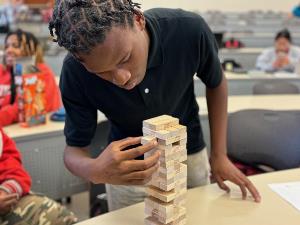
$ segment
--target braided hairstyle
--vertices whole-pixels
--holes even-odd
[[[18,40],[19,46],[22,52],[22,57],[30,56],[34,57],[36,65],[44,62],[43,56],[43,52],[42,48],[39,43],[38,39],[31,33],[30,32],[26,32],[20,29],[15,30],[17,31],[12,31],[8,32],[5,38],[5,44],[6,46],[7,39],[12,35],[16,35]],[[16,86],[14,76],[13,68],[8,68],[6,64],[5,54],[3,60],[3,64],[5,68],[10,70],[11,80],[11,88],[10,86],[11,92],[11,102],[9,103],[13,104],[15,100],[16,94]]]
[[[142,13],[139,9],[141,4],[134,3],[130,0],[56,0],[53,13],[52,19],[49,24],[50,34],[59,45],[64,47],[72,53],[89,53],[93,47],[104,42],[107,34],[113,26],[133,27],[134,23],[134,15],[142,16]]]

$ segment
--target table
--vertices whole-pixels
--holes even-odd
[[[262,225],[281,225],[285,224],[294,225],[299,225],[300,217],[300,212],[294,208],[268,187],[269,183],[287,182],[300,181],[300,169],[289,170],[263,174],[249,177],[252,182],[256,185],[262,196],[262,203],[256,203],[249,197],[245,201],[241,199],[241,194],[239,188],[230,184],[232,188],[231,194],[228,194],[218,188],[216,184],[206,186],[188,190],[187,201],[187,214],[188,220],[187,225]],[[135,205],[84,221],[77,225],[139,225],[143,224],[144,212],[144,203],[140,203]]]
[[[264,48],[248,48],[230,49],[223,48],[219,50],[219,57],[221,62],[223,62],[225,60],[232,59],[241,64],[244,69],[249,70],[255,68],[256,61],[258,56],[263,52]]]
[[[230,72],[225,72],[225,75],[227,79],[228,85],[228,95],[252,95],[253,93],[253,86],[258,83],[260,82],[269,81],[283,81],[292,83],[298,87],[300,90],[300,75],[298,76],[295,74],[286,74],[282,73],[274,74],[269,74],[256,71],[258,72],[248,73],[243,73],[239,74]],[[205,87],[201,80],[197,78],[196,77],[194,81],[195,83],[195,92],[196,96],[205,96]]]
[[[300,95],[294,94],[296,95],[253,95],[231,96],[228,97],[228,113],[232,113],[240,110],[251,109],[256,109],[279,110],[300,110]],[[207,116],[208,112],[207,110],[206,99],[205,97],[197,97],[197,102],[200,107],[200,116]]]

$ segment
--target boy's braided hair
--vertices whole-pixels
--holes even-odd
[[[107,32],[110,31],[113,26],[128,26],[133,27],[134,15],[139,15],[143,14],[137,9],[140,8],[140,4],[134,3],[130,0],[56,0],[54,8],[52,20],[50,21],[49,26],[50,33],[54,39],[59,45],[64,47],[72,53],[79,53],[77,52],[89,53],[95,45],[103,43],[106,37]]]

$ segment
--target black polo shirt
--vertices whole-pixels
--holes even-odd
[[[100,78],[94,74],[90,73],[75,59],[69,55],[65,58],[62,70],[60,84],[63,102],[66,110],[65,134],[67,145],[72,146],[83,147],[89,145],[94,135],[97,123],[97,110],[103,112],[111,123],[111,130],[109,138],[109,142],[132,136],[142,136],[142,121],[159,115],[166,114],[179,118],[181,124],[186,125],[188,135],[187,148],[189,154],[199,151],[205,147],[198,114],[199,110],[195,97],[193,75],[196,74],[208,88],[216,88],[222,80],[222,72],[218,56],[217,44],[212,33],[203,19],[197,14],[177,9],[152,9],[145,12],[146,26],[150,35],[150,45],[146,75],[143,81],[133,89],[128,91]]]

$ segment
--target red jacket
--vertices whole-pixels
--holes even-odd
[[[9,193],[17,193],[20,197],[28,193],[30,189],[31,185],[31,179],[28,173],[23,168],[20,154],[17,149],[14,141],[5,134],[1,128],[0,131],[0,189],[4,190]]]
[[[14,104],[10,104],[11,100],[11,76],[9,71],[5,69],[1,64],[0,66],[0,127],[8,125],[18,121],[18,110],[17,101],[14,102]],[[54,75],[51,69],[47,65],[43,64],[39,64],[38,67],[45,75],[45,82],[46,86],[45,90],[46,102],[46,111],[49,112],[57,110],[62,105],[61,102],[60,92],[56,83]]]

